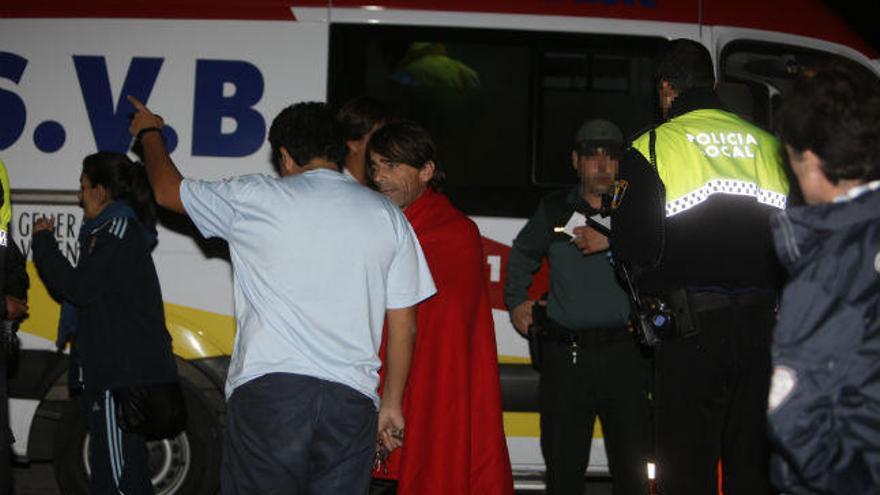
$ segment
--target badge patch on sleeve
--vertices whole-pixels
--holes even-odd
[[[876,272],[880,273],[880,252],[878,252],[874,260],[874,267]]]
[[[771,385],[768,400],[768,412],[772,412],[776,409],[789,397],[796,387],[797,381],[797,376],[794,370],[785,366],[775,366],[771,381]]]

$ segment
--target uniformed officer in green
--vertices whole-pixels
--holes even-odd
[[[629,311],[628,299],[617,283],[606,251],[585,255],[580,249],[587,246],[607,250],[607,239],[585,227],[585,218],[594,217],[601,223],[606,222],[599,213],[604,196],[612,190],[623,142],[621,131],[608,120],[594,119],[585,122],[576,133],[572,164],[580,179],[579,185],[547,195],[514,241],[507,265],[505,301],[516,329],[525,335],[532,322],[532,311],[537,302],[529,299],[528,290],[534,274],[546,256],[550,267],[550,284],[541,339],[544,348],[540,372],[541,447],[547,469],[547,494],[575,494],[583,492],[595,419],[600,419],[616,495],[644,495],[647,485],[644,467],[648,420],[647,392],[649,367],[628,327]]]
[[[681,495],[718,493],[719,459],[725,495],[761,495],[769,493],[766,409],[770,371],[769,347],[780,273],[771,242],[769,213],[785,207],[788,188],[778,142],[771,134],[727,111],[714,92],[714,69],[708,49],[693,40],[672,41],[658,63],[658,90],[664,122],[636,139],[621,163],[620,178],[628,184],[625,198],[612,215],[611,248],[616,262],[628,265],[642,296],[658,298],[671,306],[676,324],[665,332],[655,354],[657,380],[655,384],[657,476],[661,493]]]

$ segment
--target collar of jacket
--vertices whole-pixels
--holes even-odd
[[[715,109],[728,111],[726,107],[712,88],[693,88],[683,92],[675,98],[666,116],[667,120],[698,109]]]
[[[880,211],[880,190],[873,190],[864,193],[848,201],[796,207],[774,213],[771,217],[771,223],[777,254],[781,262],[790,272],[794,264],[802,258],[810,256],[830,234],[849,229],[856,225],[877,220],[877,211]]]

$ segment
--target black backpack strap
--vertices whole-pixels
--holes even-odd
[[[652,128],[649,132],[649,160],[654,172],[658,189],[658,195],[661,200],[658,206],[665,218],[665,187],[659,176],[659,171],[657,166],[656,145],[656,128]],[[657,234],[660,239],[660,247],[657,258],[649,268],[653,269],[659,266],[663,258],[665,250],[665,220],[660,222]],[[634,272],[638,273],[637,267],[633,267]]]

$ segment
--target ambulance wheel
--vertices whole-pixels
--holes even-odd
[[[216,494],[218,490],[222,434],[217,419],[198,397],[195,389],[184,383],[188,412],[187,429],[175,438],[147,442],[148,462],[156,495],[192,494],[197,495]],[[89,448],[88,417],[78,401],[70,401],[65,407],[55,436],[53,450],[53,464],[55,475],[60,491],[66,495],[85,495],[89,493]]]

